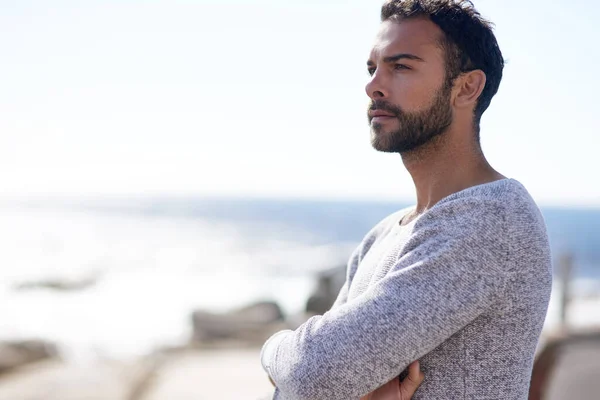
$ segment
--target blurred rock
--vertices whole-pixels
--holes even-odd
[[[58,354],[55,346],[47,342],[35,340],[25,341],[0,342],[0,373],[3,373],[31,363],[51,358],[55,358]]]
[[[198,310],[192,313],[193,341],[197,343],[202,343],[211,342],[228,339],[234,339],[251,344],[258,344],[263,342],[274,333],[279,330],[288,328],[288,324],[285,322],[283,314],[279,305],[274,302],[267,301],[253,304],[231,312],[222,314],[216,314],[201,310]]]
[[[321,315],[328,311],[334,303],[337,296],[345,281],[346,273],[346,266],[340,266],[321,272],[317,277],[317,282],[316,287],[307,301],[306,308],[306,313]]]
[[[238,309],[230,315],[236,315],[253,321],[265,323],[280,321],[284,320],[284,316],[280,307],[277,303],[270,301],[266,301],[260,302]]]
[[[80,278],[60,279],[62,278],[50,279],[45,279],[34,281],[30,281],[18,283],[13,286],[13,290],[18,291],[45,289],[60,291],[81,291],[93,286],[97,283],[100,277],[100,273],[94,273],[88,276]]]

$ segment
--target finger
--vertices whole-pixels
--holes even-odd
[[[409,373],[408,378],[409,378],[416,381],[422,382],[424,378],[424,374],[420,369],[420,362],[417,360],[410,364],[409,369]]]
[[[420,371],[420,364],[418,360],[409,365],[407,377],[401,381],[400,385],[400,389],[401,399],[406,400],[410,399],[424,380],[424,373]]]

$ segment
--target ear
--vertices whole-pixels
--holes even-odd
[[[480,70],[473,70],[462,74],[458,77],[455,88],[456,92],[454,103],[457,108],[463,108],[474,107],[485,86],[486,80],[486,76],[484,72]]]

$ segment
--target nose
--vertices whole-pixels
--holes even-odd
[[[378,73],[378,71],[375,71],[370,80],[365,87],[366,93],[372,100],[381,99],[387,97],[388,93],[384,85],[381,74]]]

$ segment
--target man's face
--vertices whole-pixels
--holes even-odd
[[[440,28],[428,19],[422,18],[415,18],[397,22],[387,21],[382,24],[368,62],[368,68],[372,78],[366,87],[367,94],[371,99],[368,115],[371,130],[371,139],[373,147],[379,151],[404,153],[416,149],[445,132],[452,122],[452,108],[450,102],[452,84],[446,79],[444,54],[439,45],[439,40],[443,34]]]

